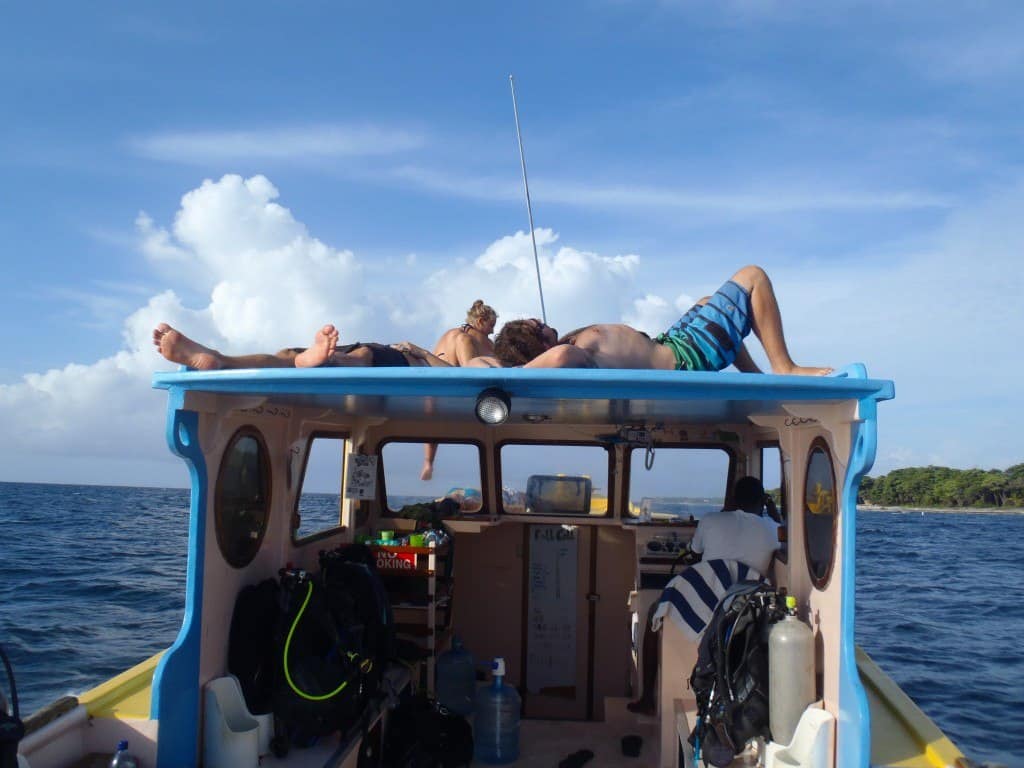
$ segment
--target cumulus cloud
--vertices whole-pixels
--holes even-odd
[[[123,349],[89,365],[76,365],[25,375],[20,383],[0,386],[0,419],[10,427],[0,454],[12,477],[34,480],[155,484],[184,482],[179,469],[163,443],[164,396],[149,387],[152,372],[175,367],[155,354],[151,329],[163,320],[208,345],[237,354],[305,344],[325,321],[337,323],[345,340],[396,341],[407,337],[428,346],[443,329],[458,323],[474,299],[482,296],[506,319],[540,314],[530,233],[520,232],[495,240],[477,258],[433,271],[412,254],[402,261],[407,269],[423,271],[422,287],[413,294],[386,293],[388,287],[369,283],[364,266],[353,252],[321,242],[278,200],[279,192],[267,178],[227,175],[217,181],[209,180],[184,195],[171,225],[163,226],[143,211],[136,218],[139,252],[168,285],[128,314],[122,327]],[[557,233],[544,228],[536,233],[549,317],[565,326],[630,318],[640,324],[664,311],[669,302],[637,289],[640,259],[634,254],[605,256],[559,244]],[[205,298],[191,306],[181,296],[195,294]],[[102,476],[94,474],[98,461],[104,467]]]
[[[427,346],[447,327],[457,324],[474,299],[483,298],[499,312],[500,320],[541,315],[531,234],[521,231],[495,239],[476,256],[439,269],[410,254],[401,267],[417,275],[415,292],[398,293],[351,251],[321,242],[278,200],[279,192],[263,175],[250,178],[229,175],[185,193],[173,221],[165,227],[144,213],[136,219],[140,255],[164,277],[166,287],[140,304],[123,319],[123,348],[96,362],[25,375],[19,383],[0,386],[0,418],[7,427],[0,463],[11,478],[47,481],[181,484],[185,477],[163,443],[164,396],[148,387],[153,370],[173,368],[153,351],[151,335],[156,322],[167,321],[201,341],[235,354],[304,344],[324,321],[336,322],[346,340],[396,341],[406,337]],[[1016,437],[1024,428],[1017,404],[1017,384],[1024,372],[1014,349],[1024,326],[1024,306],[1013,299],[1024,292],[1024,276],[1018,266],[1024,235],[1017,213],[1024,205],[1024,186],[956,213],[914,253],[868,253],[863,264],[771,267],[793,356],[799,363],[837,365],[864,360],[874,376],[896,379],[898,399],[882,406],[878,472],[909,463],[992,466],[1020,460]],[[703,294],[712,292],[726,275],[671,269],[647,270],[638,254],[601,254],[562,243],[556,231],[542,227],[535,234],[549,322],[563,331],[593,322],[625,322],[653,334],[662,331]],[[767,365],[756,342],[751,351]]]

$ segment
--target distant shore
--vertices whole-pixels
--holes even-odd
[[[1024,508],[1016,507],[922,507],[900,506],[889,506],[866,504],[857,504],[858,510],[873,512],[911,512],[957,514],[992,514],[999,515],[1024,514]]]

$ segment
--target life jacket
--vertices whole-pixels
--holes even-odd
[[[701,639],[697,662],[689,681],[696,697],[698,709],[696,723],[688,741],[707,763],[722,768],[729,765],[749,740],[758,736],[770,738],[769,723],[768,637],[771,625],[782,617],[781,602],[776,591],[762,582],[742,581],[732,586],[720,601]]]

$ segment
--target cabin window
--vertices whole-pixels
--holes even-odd
[[[826,442],[821,438],[816,438],[812,444],[808,457],[804,493],[804,520],[806,553],[810,575],[816,587],[821,588],[828,582],[834,559],[837,517],[836,483],[830,451]]]
[[[443,441],[437,444],[432,476],[429,480],[422,480],[425,445],[421,442],[392,441],[384,444],[381,450],[381,461],[388,511],[398,512],[405,506],[449,497],[459,502],[461,514],[476,514],[482,510],[482,496],[481,475],[482,451],[478,444]]]
[[[649,470],[645,461],[649,457],[645,447],[635,447],[630,451],[629,466],[629,502],[628,515],[654,521],[699,520],[703,515],[722,509],[730,475],[731,455],[723,448],[673,447],[657,446],[654,451]]]
[[[786,494],[781,451],[777,443],[765,443],[759,445],[762,484],[765,489],[775,500],[780,515],[785,519],[786,514]]]
[[[311,439],[302,472],[300,488],[292,529],[293,540],[305,539],[335,529],[341,525],[341,492],[347,443],[345,437],[333,435],[314,435]]]
[[[610,452],[604,446],[559,444],[504,444],[500,448],[501,511],[505,514],[569,515],[586,515],[603,516],[609,513],[609,500]]]
[[[222,457],[217,479],[215,498],[215,525],[218,544],[226,561],[235,568],[243,568],[252,561],[259,549],[267,526],[271,495],[271,478],[269,457],[263,438],[254,427],[242,427],[231,439]]]

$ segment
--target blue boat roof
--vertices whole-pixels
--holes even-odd
[[[330,408],[341,414],[381,415],[430,419],[472,420],[474,399],[486,388],[497,387],[510,394],[514,414],[537,414],[553,422],[587,422],[618,423],[648,419],[732,422],[745,421],[750,414],[783,413],[781,403],[799,401],[888,400],[894,396],[893,382],[868,378],[863,364],[853,364],[829,376],[817,377],[722,372],[706,373],[653,370],[476,368],[337,368],[182,371],[154,374],[153,387],[180,393],[199,392],[258,397],[279,406]]]

